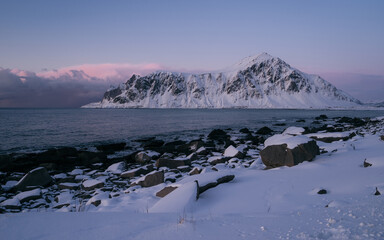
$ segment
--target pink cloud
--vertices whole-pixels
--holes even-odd
[[[66,75],[70,77],[74,77],[75,71],[83,72],[86,76],[82,78],[91,81],[93,77],[102,80],[109,81],[113,80],[120,81],[129,77],[134,74],[144,75],[157,70],[162,69],[161,65],[155,63],[143,64],[117,63],[107,63],[103,64],[86,64],[80,65],[61,68],[57,70],[47,71],[37,73],[37,76],[41,77],[50,78],[58,78],[64,75]]]

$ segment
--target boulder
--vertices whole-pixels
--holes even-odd
[[[201,173],[202,169],[197,168],[199,167],[195,167],[187,174],[192,175],[196,175]]]
[[[328,119],[327,115],[322,114],[317,117],[314,118],[317,120],[324,120]]]
[[[235,177],[235,175],[227,175],[219,178],[214,181],[207,183],[204,184],[199,186],[199,195],[211,188],[213,188],[219,185],[219,184],[226,183],[232,181]]]
[[[316,193],[320,195],[327,194],[327,190],[323,189],[320,190]]]
[[[98,188],[102,188],[104,185],[104,183],[98,180],[92,179],[91,180],[87,180],[82,183],[82,188],[87,191],[92,190]]]
[[[17,183],[15,187],[16,189],[21,191],[31,186],[46,186],[50,184],[53,180],[51,176],[50,176],[45,168],[41,167],[34,169],[30,171]]]
[[[381,135],[380,138],[383,142],[384,140],[384,135]]]
[[[201,147],[197,149],[195,153],[198,155],[206,155],[210,152],[204,147]]]
[[[158,159],[156,163],[156,167],[160,168],[161,167],[167,167],[171,169],[176,169],[177,167],[189,165],[191,164],[191,159],[186,157],[184,158],[177,158],[173,159],[165,158],[162,157]]]
[[[259,145],[259,144],[264,142],[265,139],[263,137],[259,136],[254,136],[250,133],[249,133],[245,136],[244,140],[247,141],[251,141],[253,145]]]
[[[224,152],[224,157],[235,158],[243,158],[246,156],[243,153],[233,146],[231,144]]]
[[[134,169],[121,173],[121,175],[119,175],[123,178],[131,178],[146,174],[152,171],[153,171],[153,165],[151,164],[138,168]]]
[[[164,197],[176,189],[177,189],[177,186],[168,186],[164,188],[156,193],[156,196],[162,198]]]
[[[135,157],[135,161],[140,164],[144,164],[149,162],[153,159],[145,152],[140,152],[136,154]]]
[[[97,163],[104,162],[107,158],[106,154],[102,152],[96,152],[81,151],[78,155],[78,160],[82,165],[87,166],[93,166],[93,164]]]
[[[190,142],[189,141],[189,146],[190,150],[194,151],[198,151],[197,150],[204,146],[204,142],[200,140],[194,140]]]
[[[209,139],[218,140],[220,140],[225,139],[229,137],[226,132],[220,129],[215,129],[211,131],[208,136]]]
[[[265,126],[265,127],[260,128],[256,133],[257,134],[264,135],[268,135],[272,133],[273,131],[269,128]]]
[[[139,185],[143,187],[149,187],[154,186],[160,184],[164,182],[164,173],[161,171],[154,171],[146,175],[132,183],[132,186],[137,185]]]
[[[359,118],[341,117],[343,118],[341,118],[336,122],[339,123],[347,123],[352,125],[356,127],[360,127],[366,124],[367,122],[366,123],[363,119]]]
[[[5,208],[8,209],[21,209],[21,205],[19,199],[15,198],[10,198],[12,199],[8,199],[0,203],[0,206]]]
[[[293,166],[298,164],[304,161],[311,161],[316,155],[320,154],[319,148],[315,141],[313,140],[304,143],[299,144],[292,149],[288,148],[288,144],[272,145],[268,146],[260,152],[260,155],[263,163],[269,168],[279,167],[284,166]]]
[[[20,203],[27,202],[31,200],[33,200],[41,198],[41,190],[38,188],[36,189],[24,192],[22,192],[16,195],[15,198],[19,199]]]
[[[209,158],[208,157],[208,161],[211,165],[215,165],[220,163],[224,163],[230,159],[229,157],[221,156],[213,156]]]
[[[220,129],[215,129],[208,135],[208,139],[212,141],[211,145],[208,141],[205,145],[208,147],[210,145],[215,146],[215,143],[222,144],[226,145],[224,146],[226,147],[232,144],[232,141],[230,141],[230,136],[224,131]]]
[[[79,188],[80,184],[78,183],[67,182],[63,182],[64,183],[60,183],[58,186],[59,189],[62,190],[64,189],[75,190]]]
[[[247,128],[243,128],[238,131],[241,133],[245,133],[246,134],[251,133],[249,129]]]
[[[158,148],[163,146],[164,145],[164,141],[160,140],[153,139],[153,140],[148,141],[142,144],[142,146],[146,149]]]
[[[108,153],[113,153],[117,151],[121,151],[125,149],[126,143],[124,142],[119,143],[105,144],[96,146],[96,148],[100,151]]]
[[[105,170],[108,172],[110,172],[116,174],[121,174],[123,171],[126,165],[125,162],[121,161],[123,162],[118,162],[111,165]]]
[[[164,144],[161,148],[162,152],[180,152],[185,153],[183,152],[188,152],[190,151],[189,146],[185,141],[179,140],[175,140],[177,141],[168,142]]]

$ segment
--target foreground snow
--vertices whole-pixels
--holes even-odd
[[[355,239],[384,239],[384,212],[383,195],[375,196],[375,187],[384,194],[384,143],[378,135],[368,135],[364,137],[357,135],[352,140],[329,143],[317,143],[328,152],[316,157],[313,162],[306,162],[290,168],[284,167],[265,171],[260,169],[261,164],[259,159],[249,168],[240,168],[221,170],[221,174],[226,171],[236,176],[234,180],[202,193],[197,201],[190,201],[192,197],[186,197],[188,206],[184,209],[177,204],[177,212],[169,210],[165,213],[146,213],[155,205],[157,212],[162,212],[157,202],[161,200],[153,195],[165,185],[163,184],[149,188],[143,188],[120,197],[109,199],[106,195],[99,207],[88,206],[87,212],[68,213],[48,212],[36,212],[0,215],[0,235],[2,239],[183,239]],[[195,176],[191,176],[178,184],[189,184],[179,191],[181,197],[191,194],[188,190],[195,191],[194,185],[190,184]],[[373,166],[366,168],[362,167],[365,158]],[[327,190],[327,194],[320,195],[316,193],[322,189]],[[204,179],[202,174],[195,177]]]

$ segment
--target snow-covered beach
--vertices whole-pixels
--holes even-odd
[[[215,131],[199,140],[170,147],[167,152],[158,153],[167,144],[154,139],[143,139],[141,154],[136,153],[133,162],[127,160],[119,161],[101,167],[92,162],[91,167],[78,166],[60,173],[55,168],[47,171],[54,181],[39,189],[30,187],[12,192],[4,191],[21,185],[23,174],[3,171],[2,176],[10,180],[3,184],[0,205],[4,212],[0,217],[0,235],[6,239],[209,239],[380,239],[384,237],[384,207],[383,203],[384,183],[384,118],[363,119],[341,118],[330,118],[320,116],[313,120],[321,123],[318,128],[302,128],[291,126],[284,126],[285,131],[269,132],[265,129],[250,129]],[[290,150],[305,142],[315,139],[321,153],[311,161],[305,161],[291,167],[283,166],[267,170],[259,152],[269,146],[286,143]],[[165,188],[171,189],[169,194],[158,194]],[[188,145],[188,151],[181,150]]]

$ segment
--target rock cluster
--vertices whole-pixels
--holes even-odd
[[[193,177],[210,172],[233,168],[254,168],[265,169],[283,166],[293,166],[304,161],[312,161],[319,152],[319,148],[315,140],[311,139],[292,148],[285,144],[274,145],[263,147],[262,142],[274,133],[280,133],[283,127],[273,127],[273,130],[265,127],[259,129],[243,128],[239,130],[225,129],[215,129],[205,136],[191,141],[178,140],[167,141],[153,137],[134,140],[134,146],[124,143],[114,143],[96,146],[97,151],[67,147],[48,150],[40,153],[22,154],[10,154],[0,156],[0,212],[12,212],[29,211],[33,209],[44,208],[54,210],[83,211],[90,207],[103,207],[103,199],[116,198],[135,191],[140,188],[154,187],[162,190],[157,192],[156,196],[163,197],[175,190],[178,182],[187,177]],[[283,134],[295,135],[306,134],[320,128],[325,131],[321,125],[327,125],[327,129],[352,130],[354,126],[344,124],[346,119],[331,119],[323,117],[318,118],[319,123],[313,124],[305,128],[288,128]],[[222,183],[230,181],[234,178],[232,174],[206,184],[199,183],[199,194]],[[370,128],[374,128],[374,122],[367,120],[360,120],[353,119],[349,121],[359,125],[363,122]]]

